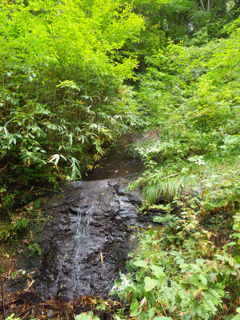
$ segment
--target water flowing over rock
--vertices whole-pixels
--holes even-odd
[[[105,158],[101,159],[93,172],[84,178],[85,181],[71,182],[65,189],[64,195],[57,201],[49,206],[48,211],[51,218],[43,230],[44,235],[42,265],[36,287],[39,292],[47,299],[71,300],[88,295],[96,295],[104,298],[108,296],[115,280],[119,275],[119,271],[124,270],[125,264],[128,254],[136,245],[135,231],[139,226],[144,227],[152,223],[152,216],[143,216],[138,214],[138,209],[141,203],[141,197],[139,192],[130,192],[127,188],[130,182],[140,175],[144,170],[144,165],[138,158],[129,152],[133,143],[157,138],[157,132],[153,131],[139,134],[133,133],[127,134],[121,137]]]
[[[46,240],[43,243],[43,258],[40,278],[37,285],[38,289],[47,298],[55,298],[68,301],[86,295],[95,295],[106,297],[111,289],[115,280],[119,275],[119,271],[123,269],[129,251],[133,249],[136,239],[133,231],[141,222],[138,213],[138,208],[141,202],[141,196],[136,192],[130,192],[126,190],[129,180],[121,178],[93,181],[71,182],[65,190],[65,196],[58,202],[51,205],[52,219],[46,226],[44,230]]]

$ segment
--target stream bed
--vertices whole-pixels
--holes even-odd
[[[102,160],[92,174],[85,177],[85,181],[76,181],[67,184],[60,199],[49,204],[46,209],[52,218],[43,229],[44,239],[42,243],[43,252],[40,270],[36,283],[36,290],[46,299],[56,299],[64,301],[71,301],[80,297],[92,295],[107,298],[116,278],[119,276],[119,272],[123,271],[128,254],[136,245],[136,238],[135,233],[136,229],[150,223],[152,218],[138,215],[138,209],[141,203],[141,197],[139,191],[132,192],[128,190],[129,183],[143,172],[144,166],[139,160],[129,155],[127,146],[137,139],[142,139],[142,136],[128,135],[121,138],[119,142],[109,153],[107,158]]]
[[[46,299],[57,299],[66,301],[73,300],[82,296],[91,295],[106,297],[119,273],[123,269],[128,252],[133,249],[135,242],[134,230],[140,223],[138,216],[138,207],[142,201],[138,193],[128,192],[124,189],[129,181],[122,179],[73,182],[67,187],[63,199],[58,203],[52,205],[52,218],[43,232],[49,236],[43,241],[43,257],[40,276],[37,287]]]

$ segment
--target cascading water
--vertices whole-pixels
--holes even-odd
[[[138,206],[141,200],[137,193],[131,193],[124,190],[129,181],[122,179],[111,179],[107,180],[89,181],[70,184],[70,188],[60,202],[52,205],[52,219],[45,228],[46,238],[43,245],[43,258],[40,278],[37,283],[37,288],[47,298],[56,298],[62,300],[70,300],[87,295],[107,296],[120,270],[123,269],[128,252],[133,248],[135,241],[131,227],[138,226]]]
[[[75,212],[77,212],[77,217],[78,219],[76,225],[76,235],[75,235],[73,240],[75,249],[75,258],[73,272],[73,282],[75,282],[75,284],[73,288],[73,292],[76,292],[80,281],[80,276],[83,271],[82,268],[83,268],[82,261],[84,257],[84,255],[90,243],[90,224],[93,211],[93,206],[91,206],[85,211],[80,210],[77,208],[75,208]],[[89,286],[90,280],[87,284],[87,290],[90,290]]]
[[[138,176],[145,169],[141,162],[131,157],[124,146],[132,142],[136,142],[136,137],[125,136],[112,151],[107,159],[102,159],[93,173],[82,181],[69,182],[65,187],[64,193],[60,192],[53,198],[44,199],[42,208],[46,214],[46,218],[39,233],[38,241],[41,240],[42,252],[41,258],[30,259],[28,257],[18,261],[20,269],[27,270],[27,280],[34,274],[34,278],[30,285],[25,280],[11,284],[11,290],[21,290],[17,299],[14,294],[14,313],[25,319],[32,314],[31,318],[65,318],[70,309],[69,318],[76,314],[92,309],[92,296],[104,298],[109,298],[109,294],[114,284],[114,280],[119,277],[119,271],[125,271],[125,264],[128,254],[136,245],[135,230],[152,224],[152,217],[148,215],[138,215],[138,209],[141,203],[141,198],[138,192],[129,192],[127,187],[130,181]],[[70,301],[75,300],[71,303],[62,304],[54,300]],[[100,318],[105,319],[111,315],[103,312]],[[64,309],[60,317],[59,308]],[[114,301],[112,308],[117,307]],[[142,135],[139,140],[146,139]]]
[[[119,275],[119,271],[124,270],[125,263],[128,254],[135,245],[136,238],[134,234],[134,228],[148,224],[152,219],[145,222],[142,216],[138,216],[138,208],[141,202],[141,198],[138,192],[129,192],[126,188],[131,180],[143,171],[144,166],[134,158],[130,158],[124,146],[136,140],[133,135],[133,139],[129,136],[124,138],[111,153],[108,159],[104,160],[91,176],[86,178],[87,181],[73,182],[68,185],[61,200],[49,206],[48,211],[52,217],[51,221],[44,228],[45,239],[43,241],[42,267],[35,287],[45,298],[65,300],[73,300],[79,297],[88,295],[95,295],[107,298],[115,280]]]

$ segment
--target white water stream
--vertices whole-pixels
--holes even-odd
[[[92,217],[94,206],[90,206],[86,211],[79,208],[76,208],[77,215],[78,219],[76,223],[76,233],[73,240],[74,244],[75,257],[73,271],[73,277],[74,283],[73,292],[75,292],[80,280],[80,274],[81,276],[83,269],[82,260],[91,241],[90,232],[90,225]]]

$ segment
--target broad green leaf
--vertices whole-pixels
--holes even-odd
[[[146,261],[142,260],[138,260],[134,262],[133,261],[133,265],[138,267],[147,268],[148,267],[148,263]]]
[[[162,277],[164,274],[163,270],[164,270],[163,268],[155,265],[151,265],[153,266],[150,266],[151,270],[152,270],[154,275],[157,277]]]
[[[139,308],[139,302],[135,299],[133,299],[130,306],[131,313],[130,315],[134,317],[135,316],[136,316],[140,313]]]
[[[146,292],[148,292],[155,288],[157,286],[158,282],[158,281],[159,280],[155,279],[149,277],[145,277],[144,281],[145,285],[144,288]]]

